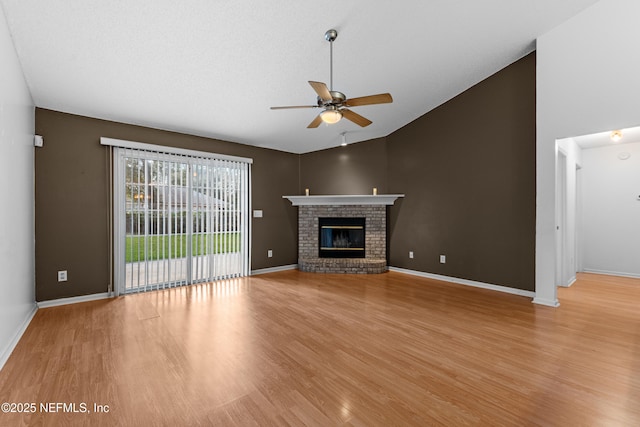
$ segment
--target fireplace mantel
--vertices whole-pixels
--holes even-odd
[[[283,196],[283,198],[289,199],[293,206],[316,206],[347,205],[393,205],[398,198],[404,197],[404,194],[381,194],[377,195],[312,195],[308,196],[302,195]]]

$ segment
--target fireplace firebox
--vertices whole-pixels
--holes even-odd
[[[318,218],[319,240],[319,258],[365,258],[365,218]]]

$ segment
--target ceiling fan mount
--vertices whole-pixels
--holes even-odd
[[[329,29],[331,30],[327,30],[325,34],[325,39],[330,42],[334,42],[338,35],[338,34],[336,30],[334,29]]]
[[[330,84],[328,88],[325,83],[312,81],[308,81],[317,94],[317,104],[308,106],[297,106],[271,107],[271,109],[321,108],[324,110],[306,127],[311,128],[316,128],[323,122],[330,124],[340,121],[343,117],[363,127],[370,125],[373,122],[345,107],[352,107],[394,102],[391,95],[387,93],[348,99],[344,93],[333,90],[333,42],[337,39],[338,33],[335,29],[331,29],[325,32],[325,38],[330,44]]]
[[[332,105],[335,106],[341,106],[347,99],[345,95],[341,92],[337,91],[328,91],[331,96],[331,100],[327,101],[323,100],[319,95],[317,98],[318,106],[321,107]]]

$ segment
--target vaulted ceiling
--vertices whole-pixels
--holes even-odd
[[[302,153],[340,145],[343,131],[349,144],[388,135],[535,49],[535,39],[597,1],[589,0],[408,0],[401,2],[355,0],[315,2],[302,1],[160,0],[135,1],[115,0],[0,0],[34,101],[38,107],[116,121],[176,131],[291,152]],[[346,120],[312,129],[306,127],[318,113],[318,109],[270,110],[271,105],[315,105],[317,96],[307,81],[330,82],[329,45],[323,36],[332,27],[340,33],[334,44],[333,88],[351,97],[390,92],[394,103],[356,107],[352,109],[374,122],[366,128]]]

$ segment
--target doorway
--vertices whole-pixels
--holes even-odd
[[[576,274],[579,270],[578,266],[580,249],[578,244],[579,238],[579,191],[581,151],[572,139],[557,140],[556,179],[556,259],[555,282],[556,286],[569,287],[576,281]]]
[[[586,272],[617,276],[640,277],[637,257],[640,252],[640,242],[637,238],[640,233],[640,224],[637,220],[640,209],[640,193],[638,185],[640,181],[640,126],[557,140],[556,175],[556,261],[555,280],[557,286],[570,286],[575,279],[575,272]]]
[[[569,287],[575,280],[576,267],[575,265],[576,253],[575,238],[576,234],[575,219],[575,207],[576,203],[575,194],[575,189],[570,188],[571,181],[575,182],[575,175],[574,170],[569,163],[567,153],[559,145],[557,150],[556,191],[556,286]],[[573,172],[573,176],[568,175]]]

